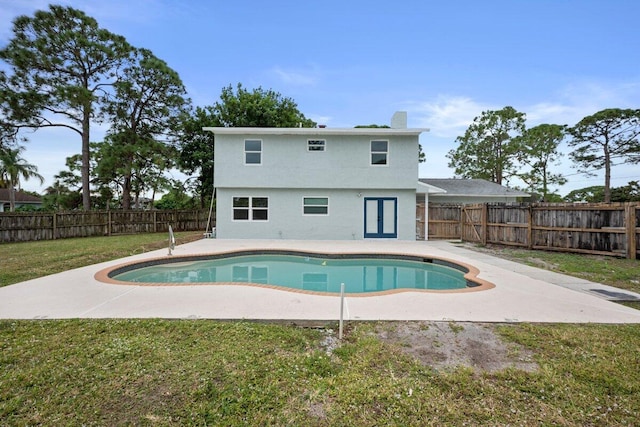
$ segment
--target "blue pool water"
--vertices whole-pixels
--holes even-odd
[[[270,285],[299,290],[333,293],[339,293],[341,283],[345,284],[345,293],[369,293],[403,289],[428,290],[443,290],[462,289],[475,285],[468,282],[463,276],[466,270],[459,266],[438,260],[429,260],[413,257],[402,257],[392,256],[393,259],[367,255],[341,255],[328,258],[316,255],[266,254],[247,254],[203,259],[196,257],[189,259],[167,259],[153,261],[153,266],[148,262],[116,269],[109,274],[112,279],[128,282],[161,283],[194,283],[237,282]]]

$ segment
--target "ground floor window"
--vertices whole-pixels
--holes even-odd
[[[328,215],[328,204],[329,202],[327,197],[303,197],[303,211],[304,215]]]
[[[233,220],[238,221],[268,221],[268,197],[233,197]]]

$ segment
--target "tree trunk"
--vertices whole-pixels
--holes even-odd
[[[543,202],[547,202],[548,187],[547,176],[547,172],[546,167],[543,167],[543,171],[542,169],[543,175],[543,196],[542,200]]]
[[[611,174],[611,163],[609,149],[608,145],[605,145],[604,149],[605,161],[605,177],[604,200],[605,203],[611,203],[611,190],[610,186]]]
[[[85,106],[83,113],[82,130],[82,160],[81,169],[82,191],[83,209],[88,212],[91,208],[90,189],[90,144],[90,107]]]
[[[127,173],[124,177],[123,184],[122,189],[123,187],[122,200],[122,206],[123,210],[131,210],[131,175]]]
[[[10,207],[9,211],[11,212],[15,212],[15,189],[13,183],[11,179],[9,179],[9,197]]]

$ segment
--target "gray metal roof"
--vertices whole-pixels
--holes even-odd
[[[451,179],[429,178],[421,178],[419,181],[445,190],[447,196],[500,196],[523,197],[531,197],[528,193],[513,189],[488,181],[481,179]]]

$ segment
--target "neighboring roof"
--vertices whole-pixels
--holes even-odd
[[[32,195],[21,191],[15,191],[15,199],[16,203],[42,203],[41,198]],[[10,200],[9,193],[9,189],[5,188],[0,188],[0,202],[9,202]]]
[[[446,192],[445,196],[490,196],[513,197],[531,197],[528,193],[513,189],[488,181],[481,179],[452,179],[420,178],[420,182],[445,190]]]
[[[329,135],[359,135],[382,136],[396,135],[417,136],[423,132],[429,132],[428,128],[325,128],[277,128],[267,127],[263,128],[255,127],[204,127],[203,130],[212,132],[221,135],[312,135],[316,136]]]

